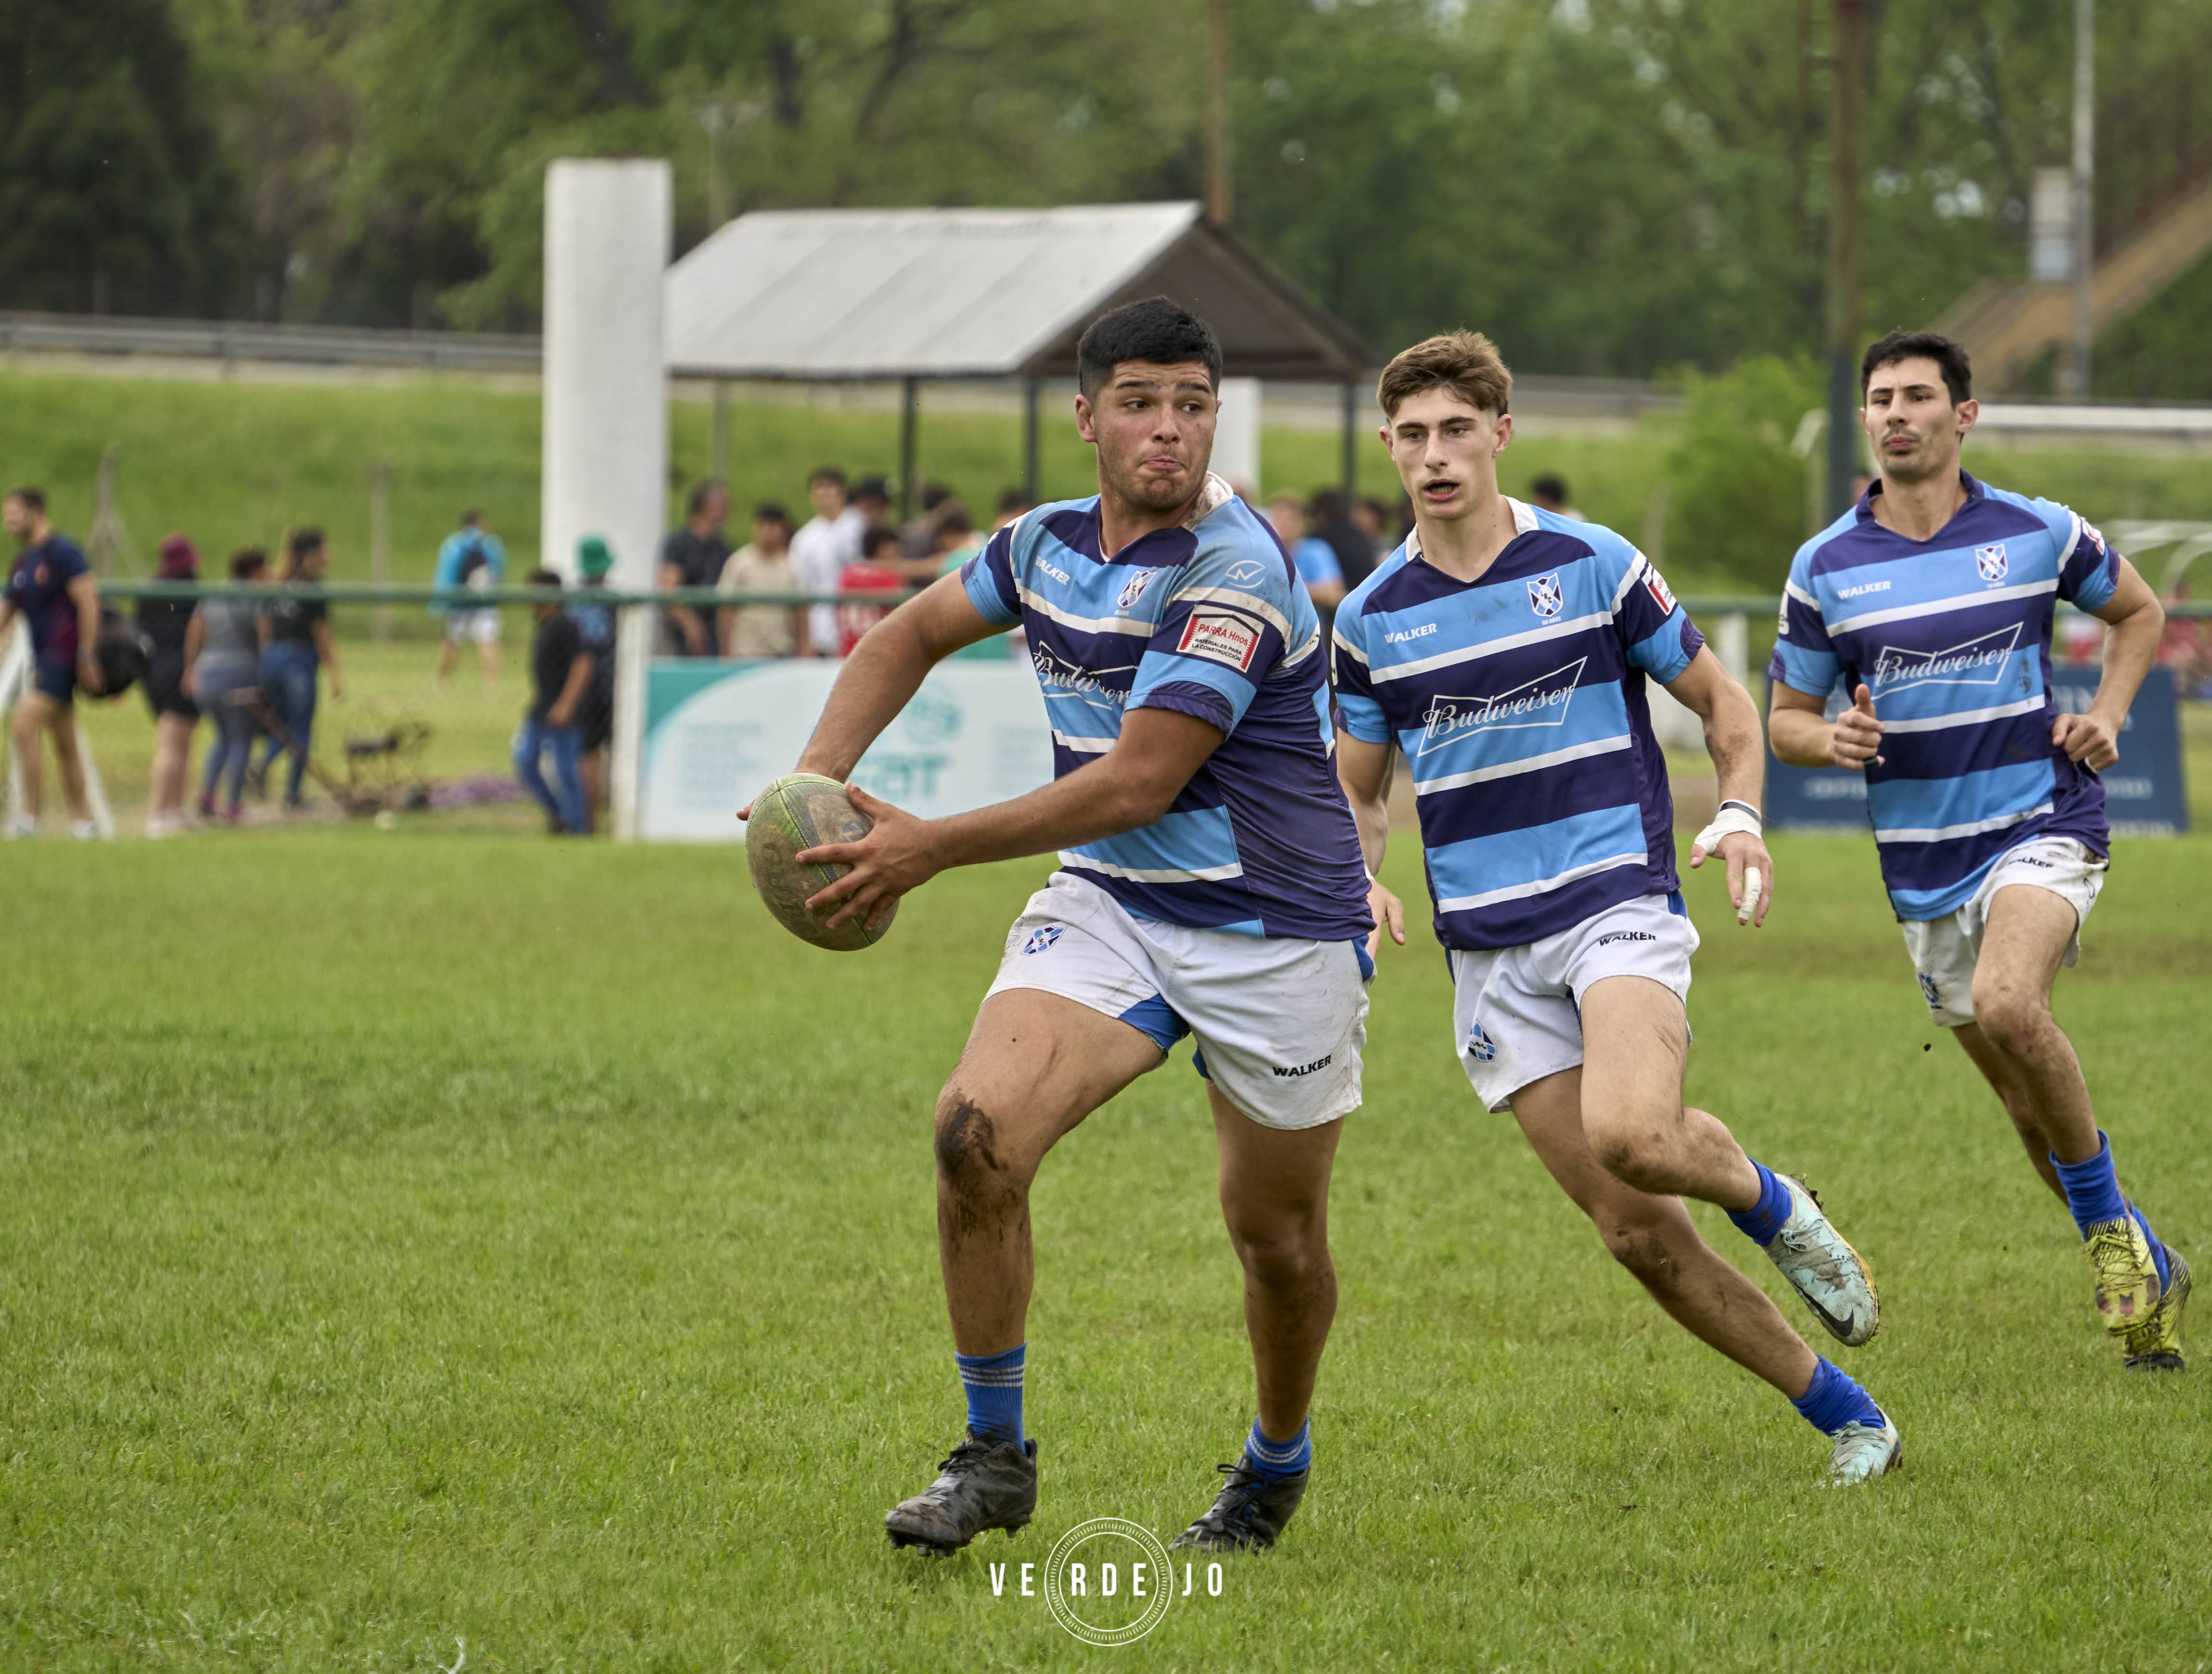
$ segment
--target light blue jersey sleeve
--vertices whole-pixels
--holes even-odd
[[[1317,614],[1274,539],[1238,502],[1207,521],[1222,527],[1201,535],[1199,549],[1178,571],[1159,624],[1139,665],[1126,708],[1159,707],[1188,713],[1231,734],[1242,720],[1261,684],[1285,662],[1319,654]]]
[[[1299,580],[1310,587],[1317,584],[1342,584],[1344,579],[1341,566],[1334,549],[1328,542],[1316,537],[1309,536],[1300,540],[1291,554]]]
[[[1803,694],[1826,699],[1840,675],[1841,663],[1828,635],[1821,608],[1813,587],[1812,563],[1820,544],[1809,541],[1796,552],[1784,590],[1778,622],[1778,637],[1768,676]]]

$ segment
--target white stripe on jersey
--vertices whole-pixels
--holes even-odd
[[[1191,870],[1174,868],[1128,868],[1069,851],[1060,851],[1057,857],[1061,867],[1085,869],[1133,881],[1148,883],[1170,883],[1199,881],[1223,881],[1243,876],[1242,863]]]
[[[1417,795],[1460,788],[1473,783],[1484,782],[1537,770],[1565,763],[1632,747],[1633,740],[1631,734],[1620,734],[1507,763],[1415,782],[1413,788]]]
[[[1879,843],[1932,843],[1980,834],[2009,827],[2051,812],[2054,804],[2048,801],[2019,813],[1938,828],[1876,828],[1874,834]]]
[[[1071,751],[1081,753],[1104,753],[1113,749],[1118,740],[1115,737],[1071,735],[1054,727],[1051,734],[1054,742]]]
[[[2007,704],[1938,716],[1881,722],[1885,734],[1923,733],[2005,718],[2043,709],[2045,697],[2039,695]]]
[[[1639,850],[1589,862],[1546,879],[1464,897],[1440,899],[1437,903],[1438,911],[1445,913],[1473,910],[1496,903],[1538,895],[1601,872],[1628,865],[1644,866],[1648,864],[1648,850]]]
[[[1129,635],[1149,640],[1158,630],[1158,624],[1125,617],[1090,618],[1079,615],[1051,602],[1029,586],[1018,582],[1018,592],[1024,603],[1041,615],[1062,624],[1089,633]]]
[[[1581,632],[1613,621],[1613,612],[1606,611],[1546,624],[1542,627],[1373,671],[1370,679],[1376,683],[1410,677],[1433,669],[1470,661],[1520,647]]]
[[[1896,621],[1945,613],[2008,600],[2057,592],[2057,581],[2056,578],[2022,583],[1869,612],[1825,625],[1825,630],[1831,639],[1847,632]]]

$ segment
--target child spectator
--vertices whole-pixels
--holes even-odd
[[[546,599],[532,606],[537,625],[532,652],[533,695],[514,744],[514,760],[519,780],[545,810],[551,834],[585,834],[586,825],[579,769],[581,735],[580,709],[592,677],[594,659],[585,648],[578,624],[562,607],[559,575],[542,568],[528,575],[528,586],[546,590]],[[542,768],[542,758],[550,752],[556,782],[548,786]]]
[[[145,835],[150,839],[167,838],[182,831],[189,752],[200,711],[182,689],[190,629],[197,607],[196,600],[144,598],[136,605],[136,624],[149,660],[143,688],[156,727],[156,746],[152,766]],[[172,533],[160,543],[157,579],[175,583],[198,579],[198,552],[190,539],[181,533]]]
[[[842,595],[902,592],[906,584],[897,570],[898,531],[886,523],[870,525],[863,534],[860,561],[847,566],[839,577],[838,591]],[[840,657],[848,656],[863,635],[890,613],[890,606],[842,604],[836,606]]]
[[[725,594],[800,592],[799,575],[790,557],[792,529],[788,514],[779,502],[761,502],[753,512],[751,541],[731,557],[719,577],[718,589]],[[806,610],[802,606],[723,606],[717,613],[725,654],[733,659],[783,658],[796,655],[806,630]]]

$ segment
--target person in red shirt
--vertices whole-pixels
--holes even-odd
[[[838,591],[841,594],[902,594],[908,585],[898,569],[900,532],[887,523],[870,525],[863,533],[860,561],[847,565],[839,575]],[[840,604],[836,608],[840,658],[849,655],[864,633],[890,613],[890,605]]]

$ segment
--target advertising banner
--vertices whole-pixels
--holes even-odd
[[[647,841],[742,842],[744,833],[733,812],[770,780],[793,771],[841,667],[830,660],[801,659],[744,662],[659,660],[648,667],[639,831]],[[936,818],[1015,797],[1050,782],[1053,768],[1050,731],[1036,676],[1025,660],[950,660],[936,667],[851,776],[864,788],[921,817]]]

